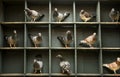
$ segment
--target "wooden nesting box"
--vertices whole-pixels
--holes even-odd
[[[45,77],[57,77],[55,76],[61,77],[59,76],[67,77],[66,73],[65,75],[60,73],[59,61],[56,57],[57,54],[62,54],[65,58],[67,60],[71,63],[71,68],[72,72],[71,77],[110,77],[114,77],[114,76],[113,72],[105,68],[103,68],[102,64],[105,63],[109,63],[115,61],[117,57],[120,57],[120,22],[112,22],[110,18],[109,17],[109,13],[112,7],[120,11],[120,1],[118,0],[0,0],[0,77],[4,77],[8,76],[13,77],[13,76],[18,77],[36,77],[34,76],[40,77],[38,76]],[[36,22],[32,22],[28,21],[26,16],[24,10],[26,7],[39,11],[45,14],[45,15],[42,20]],[[95,44],[94,45],[95,48],[83,47],[79,46],[79,42],[83,39],[89,35],[93,33],[94,32],[96,32],[97,36],[97,40]],[[36,54],[41,54],[44,64],[44,66],[41,74],[33,74],[33,60]],[[72,42],[68,48],[63,47],[56,37],[59,35],[64,35],[67,30],[71,30],[73,38]],[[57,9],[61,12],[69,11],[67,12],[70,12],[69,18],[68,16],[65,21],[61,22],[54,22],[53,17],[53,12],[54,8],[59,8]],[[16,30],[18,34],[18,40],[17,47],[14,48],[10,48],[5,39],[5,35],[11,35],[13,30]],[[41,32],[43,36],[43,40],[39,47],[35,48],[30,39],[28,36],[29,33],[34,34],[39,33],[37,32]],[[79,13],[81,9],[83,9],[87,11],[96,15],[96,16],[97,17],[90,21],[86,22],[81,21],[80,16],[79,18]],[[117,72],[119,77],[120,75],[120,71],[118,70]]]

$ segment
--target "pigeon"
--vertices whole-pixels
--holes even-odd
[[[81,20],[85,22],[89,21],[90,20],[94,17],[97,17],[94,15],[93,17],[93,15],[89,13],[84,10],[81,10],[79,15],[80,15]]]
[[[60,64],[59,64],[62,70],[62,73],[65,74],[65,73],[69,75],[71,74],[71,70],[70,69],[71,67],[69,61],[67,61],[61,56],[63,55],[58,54],[56,57],[60,59]]]
[[[29,34],[29,36],[33,43],[35,47],[39,47],[38,46],[42,41],[42,34],[40,33],[37,34],[39,35],[33,35]]]
[[[45,16],[44,14],[40,14],[40,13],[34,10],[29,10],[31,9],[27,8],[23,11],[25,11],[27,16],[31,18],[31,22],[36,22],[34,21],[39,20]]]
[[[62,13],[58,12],[58,10],[59,9],[55,8],[53,13],[53,17],[56,22],[60,22],[65,20],[70,14],[69,12]]]
[[[68,46],[72,41],[72,34],[70,30],[67,31],[65,36],[57,36],[57,38],[61,43],[62,44],[67,48]]]
[[[34,61],[33,65],[33,69],[34,73],[42,73],[43,64],[42,57],[41,55],[36,55]]]
[[[117,12],[114,8],[112,8],[109,14],[110,19],[111,17],[112,22],[116,22],[114,21],[118,22],[120,14],[118,10]]]
[[[87,45],[92,48],[94,46],[92,46],[96,41],[96,33],[93,33],[93,34],[89,36],[83,40],[81,40],[79,45]]]
[[[8,36],[6,35],[5,37],[10,47],[16,47],[17,41],[17,33],[15,29],[13,32],[13,35]]]
[[[113,71],[115,75],[116,73],[116,71],[120,69],[120,57],[118,57],[117,60],[111,63],[107,64],[103,64],[103,66]]]

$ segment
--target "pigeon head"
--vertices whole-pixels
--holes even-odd
[[[117,62],[120,62],[120,57],[118,57],[117,60]]]
[[[13,32],[15,35],[17,33],[15,29]]]
[[[112,7],[111,11],[115,11],[114,7],[113,9]]]
[[[65,33],[67,34],[71,34],[71,31],[69,30]]]
[[[34,58],[34,62],[37,62],[36,58],[35,60]]]
[[[39,54],[35,56],[35,60],[40,61],[42,58],[42,56],[43,55]]]
[[[56,57],[58,58],[62,58],[62,55],[58,54]]]
[[[38,33],[38,36],[42,36],[42,34],[40,33]]]
[[[96,34],[94,31],[93,35],[95,36]]]
[[[86,11],[83,10],[81,10],[80,13],[82,14]]]
[[[58,11],[56,7],[54,10],[54,11]]]

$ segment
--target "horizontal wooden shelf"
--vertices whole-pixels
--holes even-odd
[[[74,24],[99,24],[99,22],[74,22]]]
[[[0,49],[9,49],[7,50],[12,49],[24,49],[24,47],[0,47]]]
[[[42,73],[38,74],[28,73],[24,75],[27,76],[49,76],[49,73]]]
[[[20,73],[7,73],[3,74],[0,74],[0,76],[6,76],[4,77],[8,76],[12,76],[10,77],[16,76],[14,77],[19,76],[24,76],[24,74]]]
[[[114,24],[120,24],[120,22],[101,22],[98,24],[109,24],[107,25]]]
[[[94,74],[88,73],[86,74],[82,73],[78,73],[77,76],[100,76],[102,74]]]
[[[68,48],[62,47],[52,47],[49,49],[75,49],[75,47],[66,47]]]
[[[120,50],[120,47],[103,47],[100,49],[107,50]]]
[[[57,73],[53,73],[50,75],[55,76],[69,76],[67,74]],[[69,75],[71,76],[75,76],[75,74],[73,73],[71,74]]]
[[[109,24],[113,25],[116,24],[120,24],[120,22],[0,22],[0,24],[104,24],[108,25],[106,24],[111,25]]]
[[[48,47],[25,47],[25,49],[51,49]]]
[[[120,76],[120,74],[103,74],[103,76],[114,76],[115,77]]]
[[[96,47],[92,48],[88,47],[76,47],[76,49],[87,50],[99,50],[101,48]]]
[[[99,49],[104,50],[120,50],[120,47],[101,47],[103,48],[96,47],[92,48],[88,47],[75,47],[77,48],[73,47],[66,47],[68,48],[62,47],[11,47],[13,48],[9,47],[0,47],[0,49],[7,50],[11,49],[9,50],[13,49],[17,49],[15,50],[20,49],[72,49],[85,50],[101,50]]]

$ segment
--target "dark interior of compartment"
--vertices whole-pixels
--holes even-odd
[[[56,38],[59,36],[65,37],[63,36],[65,36],[67,31],[69,30],[73,33],[72,34],[73,39],[74,40],[74,30],[72,25],[52,25],[52,40],[51,38],[52,42],[52,47],[63,47],[65,46],[61,44],[61,42]],[[74,42],[75,41],[72,41],[70,44],[70,47],[73,47],[74,46]]]
[[[99,50],[94,50],[96,51],[90,50],[78,50],[77,53],[78,53],[77,58],[77,64],[78,66],[77,67],[78,73],[91,73],[96,74],[100,72],[99,67]]]
[[[103,50],[103,55],[102,53],[103,57],[103,64],[108,64],[116,61],[118,57],[120,57],[120,56],[119,56],[120,52],[115,50],[112,51],[108,50]],[[109,69],[105,67],[103,67],[103,73],[106,74],[114,74],[114,72]],[[117,73],[120,73],[120,70],[117,70]]]
[[[97,6],[97,2],[92,2],[80,1],[82,2],[77,1],[76,6],[76,21],[79,22],[83,22],[80,17],[80,11],[83,10],[89,13],[90,14],[91,14],[96,17],[93,18],[89,21],[87,22],[96,22],[97,20],[97,11],[96,10]],[[87,6],[86,7],[86,5],[87,5]]]
[[[2,37],[3,35],[3,46],[8,47],[9,47],[9,45],[6,39],[6,37],[12,36],[13,35],[13,31],[16,30],[17,34],[17,42],[16,47],[23,47],[24,45],[24,30],[23,25],[16,24],[12,25],[2,25],[3,33]]]
[[[101,33],[102,37],[101,35],[102,39],[102,47],[119,47],[120,45],[120,39],[119,41],[120,35],[120,27],[117,25],[102,25]]]
[[[3,50],[2,53],[2,73],[23,73],[24,71],[24,55],[22,54],[24,54],[23,51],[24,50]]]
[[[33,63],[36,55],[41,55],[42,56],[43,66],[42,73],[48,73],[49,69],[49,54],[48,50],[27,50],[26,59],[27,60],[26,63],[26,73],[33,73]]]
[[[73,74],[75,70],[74,71],[75,66],[74,68],[74,61],[75,63],[74,58],[74,50],[52,50],[52,55],[51,53],[52,57],[51,61],[52,60],[51,62],[52,64],[51,63],[52,66],[51,67],[52,73],[61,73],[61,69],[59,65],[60,61],[59,58],[55,57],[59,54],[62,55],[65,60],[70,62],[70,64],[71,68],[70,68]]]
[[[42,2],[40,1],[30,1],[27,3],[27,7],[32,10],[34,10],[40,13],[40,14],[44,14],[44,17],[36,21],[39,21],[42,22],[40,21],[44,22],[48,22],[49,20],[49,8],[48,1],[46,4],[43,0]],[[29,21],[29,20],[28,19],[28,21]]]
[[[81,40],[83,40],[94,33],[95,31],[96,35],[96,42],[92,45],[95,47],[99,47],[99,40],[98,27],[97,25],[77,25],[77,31],[76,29],[77,34],[76,32],[77,36],[76,34],[77,44],[77,46],[80,47],[80,45],[79,45]]]
[[[7,2],[4,2],[3,7],[4,5],[4,21],[10,22],[21,21],[21,22],[24,21],[24,2],[20,1],[21,2],[17,1],[19,2],[9,2],[11,3]]]
[[[27,25],[27,40],[28,38],[27,43],[28,48],[29,47],[33,47],[34,45],[31,39],[30,38],[29,34],[33,35],[33,37],[36,36],[38,36],[38,33],[41,33],[42,35],[42,41],[39,46],[40,47],[48,47],[49,43],[49,30],[48,25]]]

